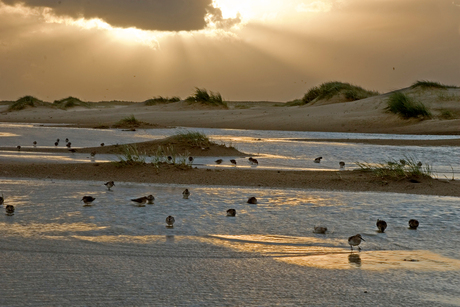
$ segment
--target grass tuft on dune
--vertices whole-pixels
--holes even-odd
[[[386,108],[387,111],[396,114],[405,119],[413,118],[428,119],[432,117],[431,113],[426,106],[422,103],[417,101],[413,98],[401,92],[395,92],[390,95],[387,102],[388,106]]]
[[[145,101],[144,102],[145,105],[150,106],[158,104],[163,104],[177,102],[181,100],[180,97],[176,96],[170,97],[172,98],[166,97],[158,96],[153,98],[152,98]]]
[[[458,86],[448,85],[442,84],[442,83],[424,80],[418,80],[420,81],[416,81],[412,86],[411,84],[411,88],[434,89],[444,89],[455,88],[459,88]]]
[[[16,101],[11,104],[8,108],[8,111],[17,111],[22,110],[28,107],[48,106],[52,106],[50,103],[42,101],[37,98],[28,95],[20,98]]]
[[[328,100],[336,96],[342,96],[344,101],[353,101],[379,95],[378,91],[372,91],[366,90],[361,87],[347,83],[335,81],[323,83],[319,86],[312,87],[304,96],[301,100],[303,104],[308,104],[320,100]],[[297,100],[295,105],[300,104]]]
[[[62,109],[66,109],[79,106],[89,108],[91,107],[91,103],[82,101],[78,98],[70,96],[68,97],[63,99],[57,100],[54,101],[53,104],[55,106]]]
[[[221,94],[217,92],[217,93],[210,91],[210,93],[205,89],[195,88],[195,93],[190,96],[186,98],[186,101],[190,103],[199,103],[212,106],[221,106],[227,108],[227,103],[223,101]]]

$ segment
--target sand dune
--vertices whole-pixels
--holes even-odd
[[[153,125],[168,126],[204,127],[269,130],[315,131],[344,132],[386,133],[417,134],[460,134],[460,89],[443,90],[404,89],[403,92],[415,96],[429,108],[434,116],[431,120],[421,120],[415,119],[405,120],[385,111],[387,98],[389,93],[351,102],[319,102],[301,106],[283,107],[276,103],[262,102],[229,102],[229,109],[216,108],[197,104],[191,105],[183,101],[169,104],[159,104],[151,106],[146,106],[142,103],[115,103],[111,104],[105,103],[92,108],[51,109],[43,107],[29,108],[19,111],[7,112],[7,105],[0,106],[0,122],[52,123],[64,123],[86,127],[109,126],[126,117],[133,115],[136,119]],[[453,115],[453,119],[441,119],[441,113],[446,109]]]

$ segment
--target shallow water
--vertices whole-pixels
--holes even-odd
[[[355,162],[368,163],[385,163],[389,161],[409,158],[423,163],[430,166],[437,178],[460,179],[460,148],[447,146],[390,146],[327,142],[303,142],[295,139],[337,138],[372,139],[444,139],[459,138],[457,136],[403,135],[347,133],[277,131],[242,130],[232,129],[175,128],[169,129],[141,129],[134,132],[117,129],[86,129],[78,128],[41,126],[36,124],[0,124],[0,138],[1,146],[18,146],[32,147],[33,140],[38,141],[38,147],[52,147],[58,137],[61,141],[59,147],[65,147],[64,139],[69,138],[74,148],[100,146],[101,142],[107,145],[132,143],[162,138],[186,131],[196,131],[204,133],[213,141],[233,146],[241,151],[257,157],[259,163],[257,169],[295,170],[317,170],[334,171],[339,169],[339,162],[344,161],[347,169],[357,168]],[[118,160],[115,155],[97,155],[93,160],[88,154],[68,153],[61,154],[14,152],[0,151],[0,160],[20,160],[58,162],[88,162],[95,161],[102,162]],[[221,157],[197,157],[193,164],[198,167],[233,167],[229,161],[232,158],[236,160],[239,168],[256,168],[248,164],[247,158],[229,157],[220,165],[216,165],[214,161]],[[323,157],[320,164],[314,163],[314,159],[319,156]]]
[[[110,192],[102,182],[0,179],[0,188],[6,203],[17,208],[13,216],[0,215],[0,256],[4,261],[0,262],[3,288],[0,304],[9,306],[70,304],[93,305],[97,302],[108,305],[251,306],[348,305],[366,306],[370,304],[401,305],[409,301],[418,306],[459,306],[460,258],[460,203],[457,197],[424,196],[388,193],[359,193],[310,190],[201,186],[187,186],[191,192],[190,199],[183,199],[181,194],[186,186],[130,183],[117,182]],[[363,235],[362,251],[351,253],[346,238],[357,233]],[[135,207],[129,199],[149,194],[155,195],[155,205]],[[375,223],[377,218],[386,220],[388,227],[385,233],[377,233]],[[96,198],[92,206],[85,208],[80,200],[86,194]],[[407,223],[410,218],[418,219],[421,226],[416,230],[408,230]],[[313,234],[313,226],[324,225],[329,229],[325,235]],[[165,219],[169,215],[175,216],[174,228],[166,228]],[[226,217],[227,208],[236,208],[237,217]],[[258,198],[258,204],[253,205],[245,203],[250,195]]]

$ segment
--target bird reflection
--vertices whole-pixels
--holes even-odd
[[[351,266],[352,265],[358,267],[362,266],[361,265],[361,262],[360,255],[356,253],[352,253],[348,255],[348,260]]]

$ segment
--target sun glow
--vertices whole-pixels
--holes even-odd
[[[278,11],[287,5],[279,0],[273,0],[269,1],[265,0],[253,0],[249,1],[245,0],[214,0],[213,3],[214,7],[217,7],[221,9],[224,18],[235,18],[239,14],[241,17],[244,24],[251,20],[257,19],[262,20],[276,18]]]

